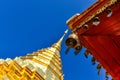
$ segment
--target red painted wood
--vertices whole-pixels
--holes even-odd
[[[110,0],[106,0],[102,1],[99,1],[97,2],[85,11],[86,12],[81,13],[79,17],[77,18],[79,18],[76,22],[72,24],[72,29],[74,29],[77,25],[78,24],[83,21],[89,16],[92,14],[94,14],[94,12],[96,12],[99,8],[100,10],[101,6],[103,6]]]
[[[115,80],[120,80],[120,2],[110,7],[111,11],[112,9],[113,15],[110,17],[106,17],[106,15],[107,15],[105,11],[103,12],[99,15],[97,15],[100,19],[100,24],[97,26],[95,26],[92,24],[93,20],[91,20],[85,24],[88,24],[89,28],[90,29],[86,30],[82,28],[81,28],[78,30],[77,31],[79,39],[82,43],[91,53],[103,66],[112,76],[114,79]],[[79,20],[75,23],[74,23],[73,27],[75,28],[75,24],[76,26],[80,20]]]

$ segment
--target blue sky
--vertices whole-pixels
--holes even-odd
[[[81,13],[95,2],[97,1],[95,0],[0,0],[0,58],[5,58],[9,57],[13,59],[14,58],[17,56],[23,56],[27,54],[28,53],[32,53],[32,52],[42,48],[45,48],[52,45],[54,43],[63,35],[63,33],[68,27],[66,24],[66,20],[76,13]],[[81,51],[79,55],[76,56],[73,54],[74,50],[71,50],[68,55],[65,55],[65,51],[67,47],[65,45],[65,38],[62,44],[61,55],[63,67],[64,76],[65,80],[105,80],[104,74],[104,70],[102,70],[102,72],[100,76],[97,75],[97,73],[96,66],[93,66],[91,63],[91,55],[87,60],[84,56],[83,53],[85,49],[84,47],[82,51]],[[66,38],[70,34],[67,34]]]

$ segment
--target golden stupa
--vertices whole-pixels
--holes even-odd
[[[8,58],[4,60],[5,59],[0,59],[0,80],[63,80],[62,66],[61,62],[60,51],[62,41],[64,37],[68,30],[66,30],[64,34],[57,43],[54,44],[50,47],[43,49],[37,51],[32,53],[33,54],[27,54],[26,56],[22,57],[16,57],[16,58],[12,60],[13,59]]]

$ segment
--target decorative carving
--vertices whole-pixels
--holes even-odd
[[[90,15],[83,21],[78,24],[75,29],[73,29],[74,32],[79,28],[85,24],[86,24],[86,22],[90,21],[92,19],[97,15],[101,13],[105,10],[110,6],[114,4],[118,1],[120,0],[110,0],[109,2],[99,9],[95,12],[93,13],[95,14]]]

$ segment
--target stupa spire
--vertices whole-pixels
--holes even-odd
[[[53,46],[51,46],[59,50],[60,51],[62,41],[65,36],[68,32],[68,29],[66,29],[63,35],[58,41],[57,43],[53,44]]]
[[[64,33],[64,35],[59,39],[57,43],[54,44],[50,47],[39,50],[30,54],[25,55],[27,56],[21,57],[17,57],[14,59],[13,60],[8,58],[9,59],[3,60],[5,59],[0,59],[0,80],[64,80],[63,75],[62,68],[62,64],[60,56],[60,49],[62,41],[65,35],[66,35],[68,31],[67,29]]]
[[[67,28],[63,35],[60,39],[59,41],[62,42],[63,39],[68,32],[68,30]]]

